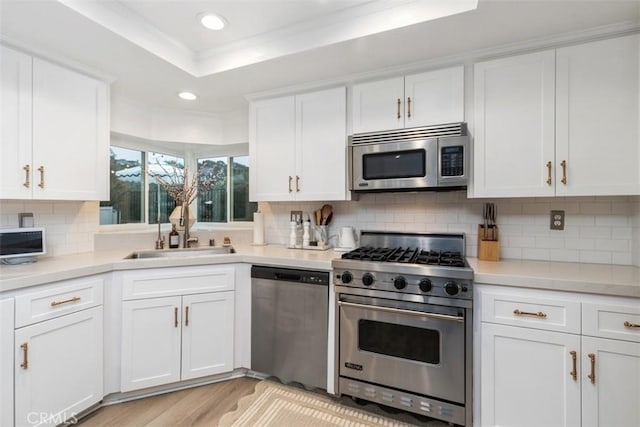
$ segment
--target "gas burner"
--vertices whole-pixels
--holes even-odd
[[[420,248],[410,247],[398,247],[394,248],[363,246],[342,255],[342,259],[381,262],[392,262],[412,264],[437,265],[455,267],[465,267],[465,262],[460,252],[454,251],[421,250]]]

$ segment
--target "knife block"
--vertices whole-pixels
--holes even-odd
[[[478,259],[486,261],[499,261],[499,257],[500,247],[498,237],[498,227],[488,228],[485,236],[483,225],[478,225]]]

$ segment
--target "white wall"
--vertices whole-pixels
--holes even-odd
[[[94,235],[98,229],[99,219],[99,202],[42,201],[28,201],[0,200],[0,227],[5,228],[18,227],[18,214],[24,212],[30,212],[34,214],[34,226],[46,227],[47,251],[47,256],[53,256],[92,251],[94,247]]]
[[[632,239],[633,237],[632,245],[633,265],[640,267],[640,197],[635,197],[632,202],[633,206],[633,215],[631,219],[632,227]]]
[[[547,260],[629,265],[633,264],[632,247],[637,246],[640,232],[640,203],[637,198],[625,197],[533,198],[502,200],[466,199],[466,192],[371,194],[361,196],[359,201],[332,203],[334,214],[329,234],[336,234],[341,225],[352,225],[358,230],[382,230],[432,232],[465,232],[467,237],[467,256],[477,256],[477,226],[480,222],[483,202],[493,201],[497,207],[501,241],[501,257],[510,259]],[[284,244],[288,243],[289,211],[302,210],[309,213],[322,206],[322,202],[308,203],[260,203],[260,210],[265,213],[266,242]],[[564,231],[549,231],[549,211],[553,210],[566,210],[566,225]]]

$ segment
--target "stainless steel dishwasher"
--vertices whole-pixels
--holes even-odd
[[[251,271],[252,300],[251,365],[253,371],[277,377],[284,383],[299,382],[306,386],[327,389],[328,303],[329,272],[324,272],[253,265]]]

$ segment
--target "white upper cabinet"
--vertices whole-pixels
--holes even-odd
[[[344,200],[346,196],[346,92],[344,87],[321,91],[252,102],[250,108],[249,146],[250,158],[250,200],[255,201],[289,201]]]
[[[0,170],[0,198],[25,199],[32,197],[32,138],[31,134],[32,130],[32,57],[28,55],[0,45]]]
[[[557,49],[556,80],[557,113],[556,130],[556,175],[567,178],[556,189],[556,195],[619,195],[640,194],[640,165],[639,104],[640,90],[639,83],[640,35],[630,36]]]
[[[521,196],[525,197],[554,196],[553,175],[555,116],[555,51],[546,51],[478,63],[474,66],[474,100],[475,104],[474,137],[474,196],[481,197]]]
[[[352,133],[370,132],[464,121],[464,66],[459,66],[444,69],[354,85],[352,95]]]
[[[474,174],[473,197],[531,197],[536,196],[627,195],[640,194],[639,71],[640,35],[634,35],[479,63],[474,68]]]
[[[108,200],[109,154],[109,135],[108,84],[60,66],[2,46],[2,76],[2,107],[0,151],[2,155],[1,166],[0,198],[59,200]]]

